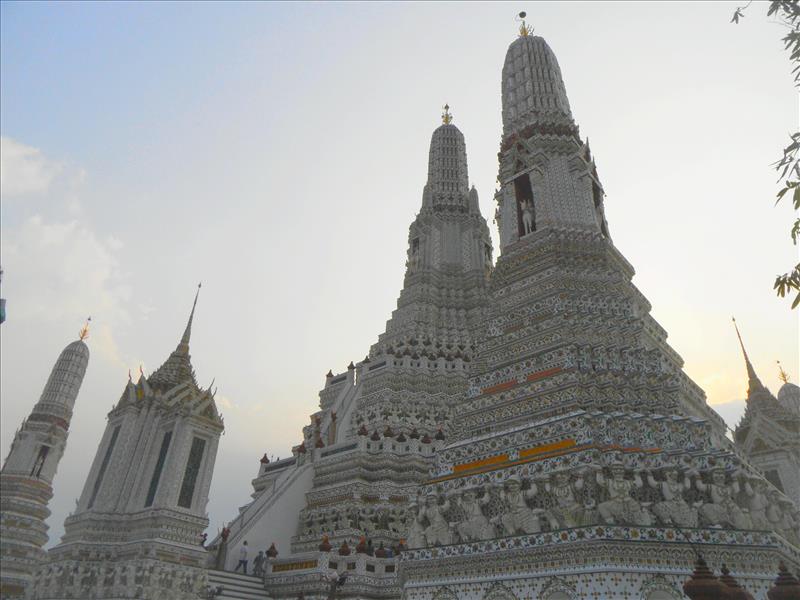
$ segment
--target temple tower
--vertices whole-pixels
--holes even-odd
[[[734,322],[744,359],[748,378],[748,385],[745,412],[734,433],[735,443],[751,464],[764,474],[765,478],[778,490],[793,500],[796,505],[800,507],[800,390],[788,381],[788,376],[781,370],[784,381],[777,398],[762,384],[748,356],[738,328]]]
[[[200,545],[201,535],[208,525],[206,508],[219,438],[224,426],[215,404],[213,390],[198,387],[189,353],[191,329],[197,301],[197,296],[183,335],[175,350],[149,378],[142,373],[136,383],[129,380],[119,400],[108,415],[108,422],[75,510],[65,521],[65,533],[59,545],[49,550],[47,563],[36,572],[35,589],[38,598],[130,598],[195,598],[204,591],[206,552]]]
[[[534,597],[546,600],[587,598],[652,600],[683,597],[681,588],[699,551],[717,570],[723,561],[751,591],[763,595],[771,583],[763,565],[784,560],[800,567],[800,514],[790,498],[743,459],[725,435],[724,421],[706,404],[704,392],[683,372],[681,357],[667,344],[667,333],[650,314],[650,304],[632,282],[634,270],[611,240],[603,209],[605,197],[591,152],[573,119],[557,59],[547,43],[524,24],[507,52],[502,73],[503,135],[500,146],[496,220],[500,230],[501,254],[491,275],[489,309],[481,330],[464,399],[454,405],[450,438],[437,452],[432,474],[421,490],[427,502],[419,507],[408,534],[411,551],[402,554],[404,597],[420,600],[451,598],[505,600]]]
[[[35,567],[45,555],[43,547],[48,540],[46,519],[50,514],[48,503],[53,494],[52,483],[65,448],[74,405],[89,361],[89,350],[84,340],[88,334],[88,325],[80,331],[79,339],[69,344],[61,353],[53,368],[39,400],[28,417],[17,431],[0,475],[0,560],[3,564],[0,579],[0,598],[23,597]]]
[[[345,544],[356,553],[393,553],[407,533],[409,508],[416,503],[420,483],[427,478],[436,452],[450,435],[452,410],[463,396],[477,343],[476,332],[485,315],[488,299],[488,279],[492,269],[492,247],[487,224],[480,212],[477,190],[469,187],[465,138],[454,123],[448,106],[443,107],[442,124],[432,132],[428,156],[428,172],[419,212],[409,228],[406,270],[396,309],[364,359],[350,364],[343,373],[328,373],[320,398],[320,410],[313,414],[291,459],[259,463],[252,503],[240,509],[240,515],[231,523],[228,544],[228,567],[232,569],[239,546],[246,539],[251,547],[267,548],[274,542],[281,556],[271,564],[266,586],[273,597],[296,597],[299,590],[308,598],[329,595],[316,567],[307,573],[300,569],[295,580],[284,576],[287,567],[297,571],[297,565],[321,564],[331,556],[320,549],[330,545],[336,552]],[[387,585],[395,585],[395,556],[379,567],[382,578],[362,589],[363,593],[383,593]],[[358,563],[361,570],[375,567]]]

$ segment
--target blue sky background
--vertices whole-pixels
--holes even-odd
[[[155,370],[178,342],[199,280],[204,282],[194,326],[192,354],[199,381],[205,386],[215,377],[226,422],[209,507],[213,531],[247,501],[262,452],[285,457],[313,410],[326,373],[363,357],[384,327],[402,284],[408,227],[420,205],[430,137],[446,101],[466,138],[470,178],[480,192],[482,213],[491,222],[500,132],[500,72],[506,48],[516,35],[515,13],[524,9],[558,56],[575,118],[591,144],[606,191],[607,216],[614,242],[638,270],[635,279],[692,375],[732,426],[742,413],[745,374],[729,315],[736,314],[755,365],[767,385],[777,391],[777,358],[798,381],[798,315],[771,293],[772,278],[798,260],[787,233],[793,216],[788,203],[774,208],[775,174],[770,167],[798,122],[798,106],[780,26],[766,20],[766,4],[751,4],[741,25],[728,23],[737,3],[83,3],[1,3],[0,8],[0,104],[3,297],[8,298],[8,320],[2,327],[0,448],[6,453],[14,431],[34,403],[60,350],[75,337],[87,313],[93,315],[92,355],[51,504],[51,539],[58,539],[100,438],[106,415],[124,387],[128,370]]]

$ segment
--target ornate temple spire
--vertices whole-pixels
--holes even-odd
[[[443,108],[442,125],[433,132],[430,142],[428,176],[425,191],[427,196],[439,196],[458,197],[465,194],[469,191],[466,149],[463,133],[453,123],[453,116],[450,112],[450,107],[446,104]]]
[[[737,324],[735,318],[731,317],[733,322],[745,361],[748,377],[748,400],[754,394],[760,392],[768,392],[761,382],[756,373],[747,353]]]
[[[189,318],[186,327],[179,343],[176,348],[167,359],[148,379],[150,385],[161,385],[165,387],[171,387],[181,383],[190,382],[197,386],[189,352],[189,347],[192,325],[200,289],[203,284],[198,284],[197,290]]]
[[[188,352],[189,345],[191,334],[191,329],[194,315],[200,290],[202,286],[202,283],[199,283],[197,289],[196,295],[193,304],[187,324],[180,343],[178,347],[180,349],[185,346],[185,351]]]
[[[502,104],[503,136],[508,136],[533,124],[566,125],[574,125],[567,95],[560,68],[554,53],[542,37],[532,35],[533,29],[523,23],[519,37],[509,46],[505,59],[502,74]]]

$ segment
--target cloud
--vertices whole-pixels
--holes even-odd
[[[125,307],[130,297],[130,289],[121,270],[117,256],[120,245],[114,238],[100,238],[86,225],[74,220],[60,222],[46,220],[38,214],[27,219],[18,227],[5,231],[0,242],[4,271],[4,295],[8,300],[9,319],[31,320],[57,322],[81,314],[101,316],[103,323],[130,324],[130,315]],[[115,361],[119,361],[119,353],[109,330],[100,329],[97,333],[99,347]]]
[[[3,135],[0,139],[0,189],[4,198],[40,193],[46,192],[54,178],[61,173],[64,165],[47,159],[39,149],[24,144]]]

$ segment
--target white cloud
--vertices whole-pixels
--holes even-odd
[[[64,169],[61,164],[50,160],[38,149],[24,144],[3,135],[0,139],[0,189],[4,198],[46,192],[52,181]],[[78,179],[82,178],[84,174],[80,172]]]
[[[62,322],[81,314],[92,315],[106,325],[95,327],[95,347],[114,363],[123,363],[109,325],[126,325],[130,323],[130,316],[126,306],[130,293],[116,255],[121,243],[112,238],[101,239],[87,226],[75,220],[62,222],[48,221],[37,214],[23,222],[19,227],[6,230],[0,242],[4,270],[3,295],[7,298],[9,319],[45,322]]]

